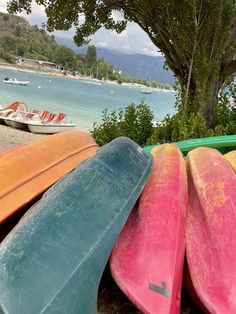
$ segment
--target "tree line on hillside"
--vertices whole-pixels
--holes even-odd
[[[146,85],[150,84],[147,80],[130,77],[125,75],[114,66],[109,65],[103,58],[97,58],[96,46],[89,46],[85,54],[75,53],[72,49],[65,46],[57,44],[53,35],[49,37],[44,28],[40,28],[36,25],[31,27],[24,18],[11,15],[0,13],[0,58],[3,61],[14,64],[16,61],[16,56],[20,56],[26,58],[52,62],[61,65],[65,71],[69,71],[73,73],[77,73],[99,79],[117,81],[121,83],[125,82],[130,83],[136,83]],[[168,89],[172,87],[167,84],[152,81],[151,86]]]

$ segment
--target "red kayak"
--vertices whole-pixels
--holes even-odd
[[[151,152],[154,158],[154,165],[151,174],[140,198],[139,203],[130,216],[117,241],[112,253],[110,260],[110,266],[112,274],[116,282],[133,303],[144,313],[180,313],[180,304],[184,251],[185,253],[184,233],[185,217],[187,201],[187,182],[185,162],[179,149],[175,145],[165,144],[155,148]]]
[[[191,288],[190,292],[196,300],[197,296],[199,305],[207,312],[214,314],[236,314],[236,208],[236,177],[231,167],[224,157],[216,150],[208,148],[199,148],[190,152],[187,157],[187,163],[189,178],[189,202],[187,215],[186,238],[186,246],[187,260],[191,284]]]

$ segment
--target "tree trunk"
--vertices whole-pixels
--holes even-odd
[[[215,125],[215,117],[219,91],[222,85],[222,81],[219,76],[215,75],[211,75],[213,76],[205,82],[198,80],[192,76],[190,82],[189,87],[186,81],[182,85],[182,90],[184,95],[186,95],[187,87],[188,87],[187,97],[187,102],[185,98],[186,97],[182,97],[182,106],[183,112],[187,115],[190,113],[198,113],[198,112],[202,113],[206,120],[206,123],[209,128],[213,128]]]
[[[222,84],[221,83],[219,78],[217,77],[212,77],[209,81],[208,88],[207,88],[205,96],[206,102],[205,114],[207,126],[212,129],[215,125],[215,118],[217,102],[218,98],[218,94]]]

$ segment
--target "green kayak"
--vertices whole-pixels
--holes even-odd
[[[18,224],[4,240],[0,248],[0,314],[19,314],[58,314],[62,313],[71,314],[95,314],[97,310],[97,293],[100,279],[115,241],[144,186],[152,167],[152,157],[141,149],[137,144],[126,138],[118,138],[99,149],[96,155],[79,164],[75,170],[66,176],[46,192],[41,200],[29,210]]]
[[[218,150],[223,154],[235,149],[236,149],[236,135],[228,135],[224,136],[218,136],[194,139],[177,142],[173,143],[177,145],[184,155],[186,155],[189,151],[198,147],[203,147],[201,146],[207,147],[214,148]],[[151,151],[153,147],[158,146],[156,145],[151,145],[144,147],[144,151],[149,152]]]

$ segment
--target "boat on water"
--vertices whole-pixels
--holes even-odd
[[[83,83],[90,84],[101,85],[102,84],[100,80],[94,79],[86,79],[88,80],[83,80]]]
[[[142,88],[140,92],[143,94],[152,94],[153,91],[152,88],[144,88],[143,90]]]
[[[30,82],[28,81],[22,81],[18,80],[15,78],[10,78],[6,77],[3,81],[5,83],[15,85],[27,86]]]

